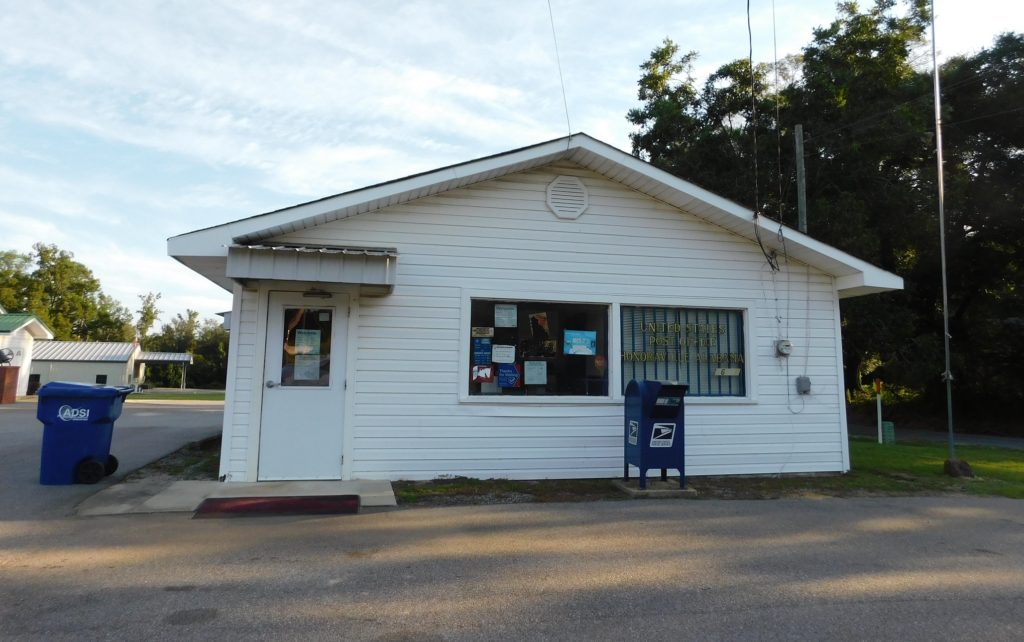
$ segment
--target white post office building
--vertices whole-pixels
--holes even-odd
[[[839,299],[902,288],[901,278],[769,220],[582,133],[170,238],[170,255],[234,294],[221,470],[229,481],[320,479],[423,479],[446,475],[518,478],[584,478],[620,476],[623,456],[623,389],[632,378],[680,381],[690,385],[686,405],[686,462],[689,475],[845,471],[850,469],[844,404]]]

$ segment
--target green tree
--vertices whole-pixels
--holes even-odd
[[[160,293],[149,292],[144,295],[139,295],[140,303],[140,308],[136,311],[138,315],[135,327],[137,335],[144,346],[148,346],[147,338],[149,333],[162,311],[157,308],[157,302],[161,297]]]
[[[92,341],[111,341],[118,342],[133,341],[135,334],[130,312],[116,300],[103,293],[98,293],[95,298],[96,307],[93,316],[84,326],[84,339]]]
[[[198,312],[188,309],[185,314],[177,314],[170,322],[163,325],[160,333],[153,336],[150,342],[154,350],[169,352],[187,352],[193,355],[193,364],[186,369],[186,387],[223,389],[226,381],[228,334],[220,322],[210,319],[200,321]],[[175,387],[180,385],[182,366],[169,364],[152,368],[147,376],[149,383],[161,387]]]
[[[36,243],[27,263],[15,253],[4,256],[3,285],[0,290],[16,292],[17,304],[13,308],[33,313],[51,328],[57,340],[99,340],[118,341],[131,340],[131,314],[116,301],[102,292],[99,281],[86,266],[74,260],[74,255],[51,244]]]
[[[10,312],[25,310],[25,297],[27,285],[27,276],[32,262],[31,256],[11,250],[0,251],[0,306]]]
[[[1024,379],[1019,366],[1024,357],[1024,183],[1024,123],[1021,118],[1024,102],[1024,35],[1011,33],[999,36],[992,46],[974,55],[951,58],[943,67],[943,110],[946,175],[947,242],[949,249],[950,310],[955,362],[956,386],[961,402],[979,407],[994,404],[1011,412],[1024,407]],[[931,326],[942,327],[937,313],[930,316]],[[933,276],[927,286],[936,292],[939,284]],[[930,260],[937,274],[937,257]]]
[[[691,72],[695,52],[684,54],[668,39],[641,66],[638,95],[642,106],[628,112],[634,153],[673,173],[792,225],[795,221],[791,132],[796,123],[804,125],[810,235],[905,277],[905,291],[841,302],[847,386],[857,389],[863,372],[880,364],[887,379],[939,396],[942,390],[942,327],[931,76],[922,47],[930,18],[926,0],[911,0],[901,11],[893,0],[878,0],[864,10],[852,2],[839,3],[836,20],[817,30],[800,57],[786,61],[777,95],[767,84],[768,68],[753,66],[754,100],[751,104],[751,69],[748,60],[724,64],[698,89]],[[966,401],[1009,401],[1007,407],[1024,408],[1024,374],[1015,366],[1024,356],[1024,181],[1024,121],[1019,117],[1024,103],[1024,38],[1008,33],[978,54],[953,58],[942,68],[943,120],[946,125],[946,202],[952,326],[958,394]]]

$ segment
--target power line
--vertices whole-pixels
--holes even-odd
[[[559,76],[564,107],[567,126],[567,133],[571,138],[572,131],[566,95],[564,79],[562,70],[556,33],[551,4],[551,0],[547,0],[549,13],[549,17],[556,56],[556,60]]]

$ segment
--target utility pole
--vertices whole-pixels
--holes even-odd
[[[802,124],[795,124],[796,169],[797,187],[798,213],[798,229],[803,235],[807,233],[806,185],[804,162],[803,135]]]
[[[949,461],[955,468],[956,460],[952,398],[952,383],[949,322],[945,231],[944,212],[944,169],[941,121],[940,81],[936,50],[935,17],[934,0],[931,0],[931,9],[934,106],[935,117],[938,203],[938,212],[942,293],[943,331],[945,362],[945,371],[941,374],[946,386]]]

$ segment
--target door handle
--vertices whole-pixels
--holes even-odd
[[[272,388],[276,387],[280,385],[278,382],[270,381],[272,380],[267,380],[265,383],[265,387],[268,388]]]

